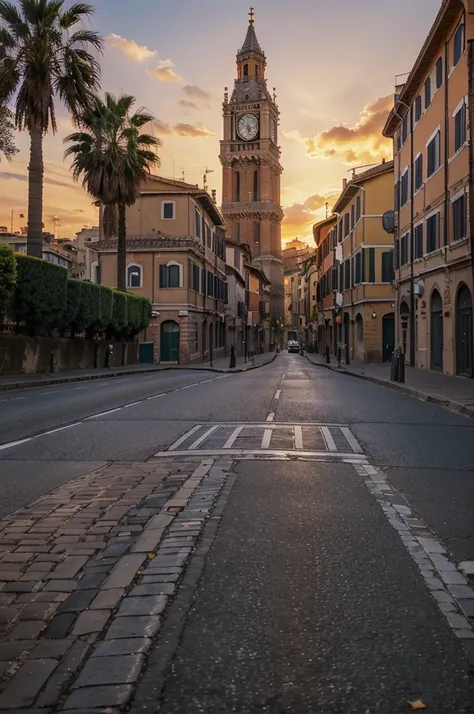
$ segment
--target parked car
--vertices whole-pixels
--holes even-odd
[[[288,352],[291,353],[299,353],[300,349],[299,344],[297,341],[292,340],[288,342]]]

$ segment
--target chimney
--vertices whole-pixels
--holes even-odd
[[[347,184],[347,179],[345,178],[343,178],[343,191],[346,188]]]
[[[386,159],[384,158],[382,158],[382,164],[385,164],[386,163]]]

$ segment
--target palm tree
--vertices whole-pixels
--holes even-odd
[[[18,129],[25,129],[29,132],[31,141],[28,174],[28,227],[27,254],[42,257],[43,167],[43,138],[48,129],[56,130],[56,118],[55,103],[59,98],[74,116],[88,104],[91,94],[99,85],[100,66],[89,50],[101,50],[102,40],[96,33],[77,26],[93,14],[92,6],[82,3],[76,3],[63,10],[64,0],[21,0],[19,9],[9,2],[0,0],[0,103],[15,100],[15,122]]]
[[[15,146],[14,139],[14,125],[12,121],[12,112],[5,106],[0,105],[0,162],[2,154],[8,161],[11,161],[14,155],[19,152]]]
[[[107,92],[104,101],[95,96],[92,106],[78,117],[79,131],[68,136],[64,141],[72,143],[65,152],[65,157],[73,156],[72,170],[75,181],[81,179],[84,187],[96,202],[104,206],[103,227],[105,237],[117,236],[117,288],[126,291],[126,207],[134,204],[139,196],[141,184],[150,173],[152,167],[161,165],[155,150],[162,145],[159,139],[140,131],[146,124],[153,121],[152,115],[140,108],[134,115],[130,113],[135,101],[134,96],[124,95],[117,98]]]

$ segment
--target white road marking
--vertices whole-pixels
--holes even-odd
[[[158,398],[165,396],[166,396],[166,393],[159,393],[161,394],[154,395],[146,398],[146,401],[152,400]]]
[[[173,391],[180,391],[188,389],[192,387],[198,386],[200,384],[198,383],[194,383],[189,385],[188,385],[178,388],[175,390]]]
[[[275,398],[276,400],[280,399],[281,393],[282,390],[280,389],[276,391],[274,399]]]
[[[286,378],[286,374],[283,374],[282,376],[282,380],[284,380]]]
[[[261,445],[261,450],[265,449],[265,450],[269,449],[272,435],[273,433],[272,429],[265,429],[262,440]]]
[[[132,407],[138,405],[142,403],[142,400],[140,400],[123,406],[124,409]]]
[[[42,434],[37,435],[37,437],[42,436],[53,434],[59,432],[63,430],[69,429],[80,425],[83,422],[78,422],[71,424],[53,429],[42,433]]]
[[[34,437],[31,437],[24,439],[7,443],[5,444],[0,445],[0,451],[8,449],[25,443],[31,440]]]
[[[232,447],[236,439],[237,439],[241,432],[244,428],[244,426],[237,426],[232,433],[225,443],[223,448],[227,449]]]
[[[328,427],[321,427],[321,431],[326,444],[329,451],[332,452],[337,452],[337,447]]]
[[[342,427],[341,430],[345,437],[355,453],[363,453],[362,448],[348,427]]]
[[[188,450],[194,450],[198,449],[200,445],[206,441],[209,436],[220,428],[220,424],[216,425],[215,425],[210,428],[190,446]]]
[[[294,431],[295,449],[299,450],[303,450],[303,440],[302,427],[298,425],[294,425]]]
[[[169,447],[168,451],[173,451],[177,449],[180,445],[186,441],[188,437],[199,430],[202,426],[203,425],[198,424],[185,434],[181,437]]]
[[[205,384],[210,383],[216,380],[214,378],[212,379],[205,380],[199,383],[200,384]]]
[[[262,450],[259,448],[253,449],[218,449],[212,450],[200,449],[192,450],[188,449],[183,451],[176,450],[171,453],[168,451],[159,452],[154,455],[155,458],[164,458],[172,456],[204,456],[213,457],[222,455],[229,456],[244,457],[257,459],[265,459],[269,457],[281,458],[286,460],[295,459],[296,454],[294,450]],[[299,451],[296,455],[300,458],[313,458],[325,462],[336,462],[354,464],[366,464],[366,458],[364,455],[360,455],[345,453],[337,453],[325,451]]]
[[[275,417],[275,412],[270,412],[268,416],[267,417],[266,421],[269,422],[273,422]]]
[[[123,407],[119,407],[90,416],[85,419],[85,421],[98,418],[101,417],[120,411]]]

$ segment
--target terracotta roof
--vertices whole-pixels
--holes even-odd
[[[177,194],[189,194],[193,196],[207,212],[211,214],[215,224],[219,226],[224,226],[224,219],[212,196],[205,190],[196,185],[188,184],[184,182],[153,175],[148,178],[148,182],[155,181],[181,190],[176,191]],[[142,186],[140,193],[143,196],[160,194],[163,191],[159,188],[154,189],[150,183],[145,182]]]
[[[238,51],[238,56],[246,54],[252,52],[257,53],[263,56],[265,55],[258,41],[255,31],[253,23],[251,22],[248,27],[246,37],[242,46],[239,52]]]
[[[199,189],[198,184],[190,184],[186,182],[181,180],[164,177],[158,175],[150,174],[147,180],[157,181],[172,186],[194,190]]]
[[[195,239],[189,236],[174,236],[158,233],[156,235],[140,236],[128,236],[126,241],[127,251],[153,250],[157,250],[169,248],[192,248],[200,251],[204,250],[203,246]],[[99,240],[90,246],[90,250],[97,252],[111,252],[117,250],[117,238]]]
[[[353,180],[349,181],[343,190],[333,208],[333,213],[338,213],[339,209],[343,209],[349,200],[355,196],[359,189],[360,184],[378,175],[393,171],[394,165],[393,159],[377,165],[358,175]]]
[[[431,28],[408,77],[402,88],[394,107],[390,113],[382,132],[384,136],[392,137],[401,121],[399,114],[403,118],[407,110],[406,105],[410,106],[417,94],[427,72],[440,50],[440,45],[444,43],[446,33],[461,11],[463,4],[462,0],[443,0],[442,4]]]

